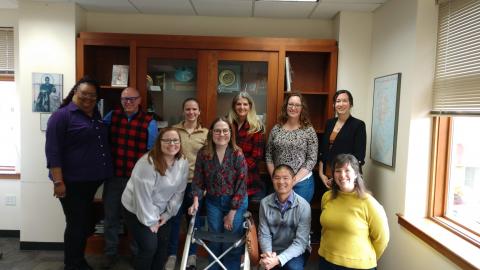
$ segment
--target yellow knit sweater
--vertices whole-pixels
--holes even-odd
[[[322,213],[320,218],[320,222],[322,226],[322,234],[318,254],[331,263],[349,268],[366,269],[376,267],[377,261],[384,251],[389,240],[389,231],[387,218],[383,207],[370,195],[363,199],[358,197],[355,192],[349,193],[339,192],[337,198],[331,200],[331,191],[327,191],[322,198]]]

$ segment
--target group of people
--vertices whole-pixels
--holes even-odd
[[[349,91],[339,90],[333,98],[336,117],[327,121],[324,135],[319,145],[317,135],[309,119],[307,106],[302,94],[292,93],[286,98],[279,118],[265,143],[265,128],[257,116],[253,99],[247,92],[241,92],[232,100],[231,109],[227,116],[216,118],[208,129],[201,125],[199,103],[193,98],[185,99],[182,107],[184,120],[176,125],[158,130],[152,117],[141,110],[141,96],[135,88],[126,88],[121,94],[122,108],[110,112],[102,119],[96,106],[100,88],[97,82],[89,77],[84,77],[76,83],[48,123],[46,138],[47,167],[54,186],[54,194],[60,201],[67,221],[64,236],[65,250],[64,269],[91,269],[84,257],[87,237],[93,232],[92,208],[95,191],[104,182],[103,196],[105,215],[105,268],[114,267],[118,257],[118,231],[123,217],[132,237],[133,265],[135,269],[171,269],[175,268],[180,223],[185,216],[188,220],[204,203],[209,231],[242,233],[244,216],[250,201],[260,201],[258,238],[261,250],[260,263],[265,269],[303,269],[310,250],[311,201],[316,189],[323,192],[321,218],[320,269],[374,269],[388,242],[389,234],[385,212],[365,187],[361,174],[365,156],[366,132],[364,123],[349,114],[354,100]],[[237,247],[221,260],[227,269],[240,269],[242,248]],[[275,191],[269,195],[260,174],[259,165],[264,159]],[[196,245],[191,245],[187,262],[187,266],[196,266]],[[218,256],[228,248],[220,243],[209,243],[209,248]],[[319,176],[324,184],[316,188],[313,171],[319,155]],[[195,226],[200,226],[202,220],[196,215]]]

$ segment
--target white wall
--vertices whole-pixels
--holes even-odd
[[[373,24],[370,85],[366,94],[369,98],[367,105],[369,109],[367,116],[371,114],[373,90],[373,81],[375,77],[401,72],[402,76],[400,95],[400,108],[399,113],[396,164],[394,169],[384,167],[371,162],[366,171],[366,176],[375,195],[384,206],[388,216],[391,233],[391,238],[388,248],[379,263],[379,268],[392,270],[401,269],[459,269],[455,264],[398,225],[395,213],[403,213],[407,215],[425,215],[428,181],[430,147],[431,119],[428,114],[431,107],[431,86],[433,79],[435,55],[437,11],[434,1],[426,0],[391,0],[375,11],[373,17]],[[368,131],[371,125],[371,117],[366,117]]]
[[[332,20],[306,20],[284,19],[250,18],[241,18],[186,16],[171,16],[128,14],[116,14],[88,12],[86,18],[86,29],[83,31],[100,32],[135,33],[154,34],[189,35],[231,36],[250,37],[289,37],[318,38],[327,39],[334,38],[332,24]]]
[[[360,119],[365,119],[371,116],[367,115],[368,107],[367,107],[369,96],[365,95],[369,90],[370,76],[370,71],[372,31],[372,22],[373,14],[362,12],[340,12],[336,18],[338,21],[338,45],[339,49],[338,64],[337,89],[347,89],[352,93],[354,100],[354,106],[351,114]]]
[[[21,103],[21,143],[22,147],[21,158],[21,183],[22,207],[20,229],[20,241],[63,242],[63,236],[64,220],[59,201],[52,196],[53,191],[51,183],[48,179],[44,150],[45,140],[45,133],[40,131],[39,122],[39,113],[32,113],[32,72],[39,72],[60,73],[64,75],[64,96],[75,82],[75,4],[46,3],[29,1],[19,1],[19,74],[18,78]]]

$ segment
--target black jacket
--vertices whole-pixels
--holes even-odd
[[[366,142],[366,130],[365,123],[361,120],[350,116],[345,123],[336,137],[331,149],[329,151],[329,138],[332,132],[338,118],[334,118],[327,120],[325,131],[322,138],[320,146],[319,159],[323,162],[324,174],[325,172],[326,164],[332,162],[336,155],[341,154],[353,154],[362,166],[365,162]]]

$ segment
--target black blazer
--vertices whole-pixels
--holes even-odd
[[[325,173],[326,164],[332,162],[336,155],[341,154],[353,154],[362,166],[365,162],[366,142],[366,130],[365,123],[361,120],[350,116],[345,123],[336,137],[331,149],[329,151],[329,138],[332,132],[338,118],[334,118],[327,120],[325,131],[320,145],[319,158],[323,163],[324,173]]]

